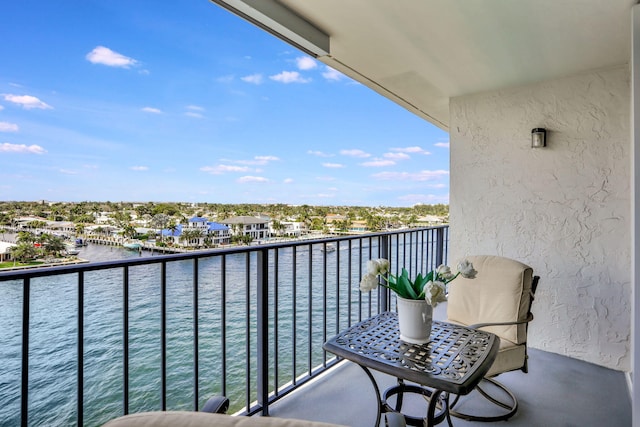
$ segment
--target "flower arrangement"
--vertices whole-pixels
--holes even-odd
[[[458,264],[456,274],[452,273],[450,267],[442,265],[424,275],[419,273],[414,281],[410,279],[406,269],[402,267],[402,273],[398,276],[389,273],[390,264],[387,259],[382,258],[369,261],[367,265],[368,272],[363,277],[360,283],[360,290],[367,293],[380,285],[392,290],[399,296],[406,299],[417,300],[425,299],[427,303],[434,307],[439,303],[447,300],[447,284],[460,275],[466,278],[475,278],[477,272],[470,261],[465,259]],[[377,276],[381,276],[385,283],[379,281]]]

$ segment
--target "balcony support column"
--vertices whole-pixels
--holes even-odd
[[[631,369],[629,385],[632,405],[632,421],[634,427],[640,427],[640,393],[639,389],[640,373],[640,353],[637,346],[640,341],[640,291],[638,287],[640,283],[640,198],[637,192],[640,188],[640,5],[635,5],[632,9],[631,41],[632,46],[630,62],[631,66],[631,174],[631,190],[632,204],[631,245],[632,260],[631,271],[632,316],[631,326]]]

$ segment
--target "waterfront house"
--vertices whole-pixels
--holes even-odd
[[[530,346],[625,373],[630,386],[640,367],[638,347],[640,316],[640,194],[640,131],[640,71],[640,7],[632,0],[588,0],[577,2],[546,0],[531,2],[490,0],[479,2],[458,1],[328,1],[282,0],[249,1],[212,0],[219,5],[307,53],[318,62],[340,72],[449,133],[450,159],[450,255],[452,260],[468,254],[496,254],[518,259],[532,266],[541,279],[533,310],[536,318],[530,328]],[[635,418],[640,426],[640,389],[629,387]],[[545,144],[534,142],[533,129],[546,129]]]
[[[18,245],[13,243],[5,242],[0,241],[0,262],[6,262],[11,260],[11,248],[12,248]]]
[[[284,220],[279,221],[269,221],[268,225],[269,227],[269,235],[272,237],[280,237],[284,236],[289,237],[300,237],[306,233],[307,229],[306,225],[302,222],[290,221]]]
[[[260,240],[269,237],[269,220],[263,218],[248,216],[235,216],[237,217],[228,218],[219,222],[229,227],[232,235],[241,235],[249,236],[254,240]]]
[[[165,242],[169,241],[176,245],[181,245],[195,247],[200,247],[204,246],[211,247],[215,247],[230,243],[230,234],[229,229],[226,225],[210,221],[206,218],[200,217],[193,217],[188,220],[186,224],[178,224],[174,227],[161,230],[161,234]]]

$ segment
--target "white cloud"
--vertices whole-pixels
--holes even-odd
[[[261,182],[266,182],[270,181],[266,178],[257,176],[244,176],[237,179],[238,184],[239,183]]]
[[[298,69],[302,70],[306,70],[315,69],[318,65],[316,61],[310,57],[306,56],[302,56],[304,57],[299,57],[295,59]]]
[[[319,181],[329,182],[337,180],[336,179],[335,177],[329,176],[320,176],[315,178]]]
[[[162,111],[159,109],[151,107],[145,107],[141,109],[141,110],[145,112],[157,114],[162,114]]]
[[[444,148],[448,148],[450,147],[450,143],[448,142],[437,142],[439,143],[435,143],[434,146]]]
[[[411,158],[408,154],[401,152],[396,152],[394,153],[387,153],[383,154],[383,157],[393,160],[406,160]]]
[[[418,146],[411,146],[413,147],[393,148],[389,149],[394,152],[406,153],[421,154],[427,155],[431,154],[431,153]]]
[[[123,55],[103,46],[98,46],[86,55],[86,59],[90,62],[96,64],[100,64],[113,67],[129,68],[138,64],[138,61],[132,58]]]
[[[335,155],[331,154],[325,153],[321,151],[308,150],[307,153],[308,154],[313,155],[319,157],[332,157]]]
[[[0,152],[11,153],[18,153],[37,154],[39,155],[48,152],[40,146],[36,145],[32,145],[28,146],[24,144],[17,145],[19,144],[2,143],[0,146]]]
[[[337,81],[341,80],[344,76],[342,73],[332,68],[327,66],[325,70],[322,74],[323,77],[327,80],[333,81]]]
[[[449,171],[441,170],[430,171],[426,170],[415,173],[407,172],[382,172],[372,175],[372,177],[383,180],[398,181],[423,181],[436,180],[449,175]]]
[[[150,169],[146,166],[133,166],[129,168],[135,171],[146,171]]]
[[[266,155],[268,156],[256,156],[254,157],[257,161],[262,162],[276,161],[280,160],[278,157],[274,156]],[[259,163],[262,164],[264,163]]]
[[[310,78],[306,79],[301,76],[297,71],[284,71],[279,74],[273,75],[268,78],[272,79],[272,80],[287,84],[290,83],[307,83],[312,82]]]
[[[0,122],[0,132],[18,132],[19,128],[17,124],[6,122]]]
[[[202,112],[206,110],[202,107],[194,105],[189,105],[185,107],[185,108],[192,111],[198,111]]]
[[[20,105],[25,109],[35,109],[33,108],[42,109],[50,109],[54,108],[45,103],[36,97],[28,95],[22,95],[4,94],[4,100]]]
[[[203,115],[199,113],[191,111],[189,111],[184,113],[185,116],[196,118],[200,119],[203,118]]]
[[[361,158],[367,158],[371,156],[370,154],[358,149],[351,149],[349,150],[341,150],[340,153],[342,155]]]
[[[395,161],[391,160],[380,159],[376,159],[368,162],[360,163],[361,166],[370,167],[378,167],[391,166],[396,164]]]
[[[4,108],[4,106],[0,105],[0,110],[1,112]]]
[[[201,171],[216,175],[225,173],[230,172],[249,172],[251,169],[245,166],[241,166],[225,165],[221,164],[216,166],[205,166],[200,168]]]
[[[255,84],[258,85],[262,83],[263,83],[264,79],[262,75],[263,74],[253,74],[247,76],[241,77],[241,80],[247,83]]]
[[[342,164],[336,163],[323,163],[322,166],[328,168],[342,168],[346,167]]]
[[[230,83],[234,80],[235,76],[233,75],[223,75],[225,76],[220,76],[214,80],[220,83]]]
[[[291,178],[287,178],[283,180],[283,183],[288,184],[292,183],[295,181]]]
[[[222,159],[222,161],[239,164],[248,165],[265,165],[272,161],[278,161],[281,159],[277,157],[269,155],[263,156],[256,156],[251,160],[234,160]]]
[[[77,171],[65,169],[60,169],[59,172],[66,175],[77,175],[78,173]]]

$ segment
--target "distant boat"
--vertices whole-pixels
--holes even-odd
[[[79,247],[86,246],[86,244],[83,240],[82,238],[79,238],[75,239],[75,247]]]
[[[123,242],[123,247],[127,249],[134,250],[139,250],[142,248],[142,244],[138,242],[125,242],[124,244]]]
[[[79,250],[73,245],[71,244],[67,244],[65,248],[65,251],[67,255],[77,255],[79,254]]]
[[[337,249],[335,244],[333,243],[328,243],[322,247],[321,250],[321,251],[326,252],[333,252]]]

